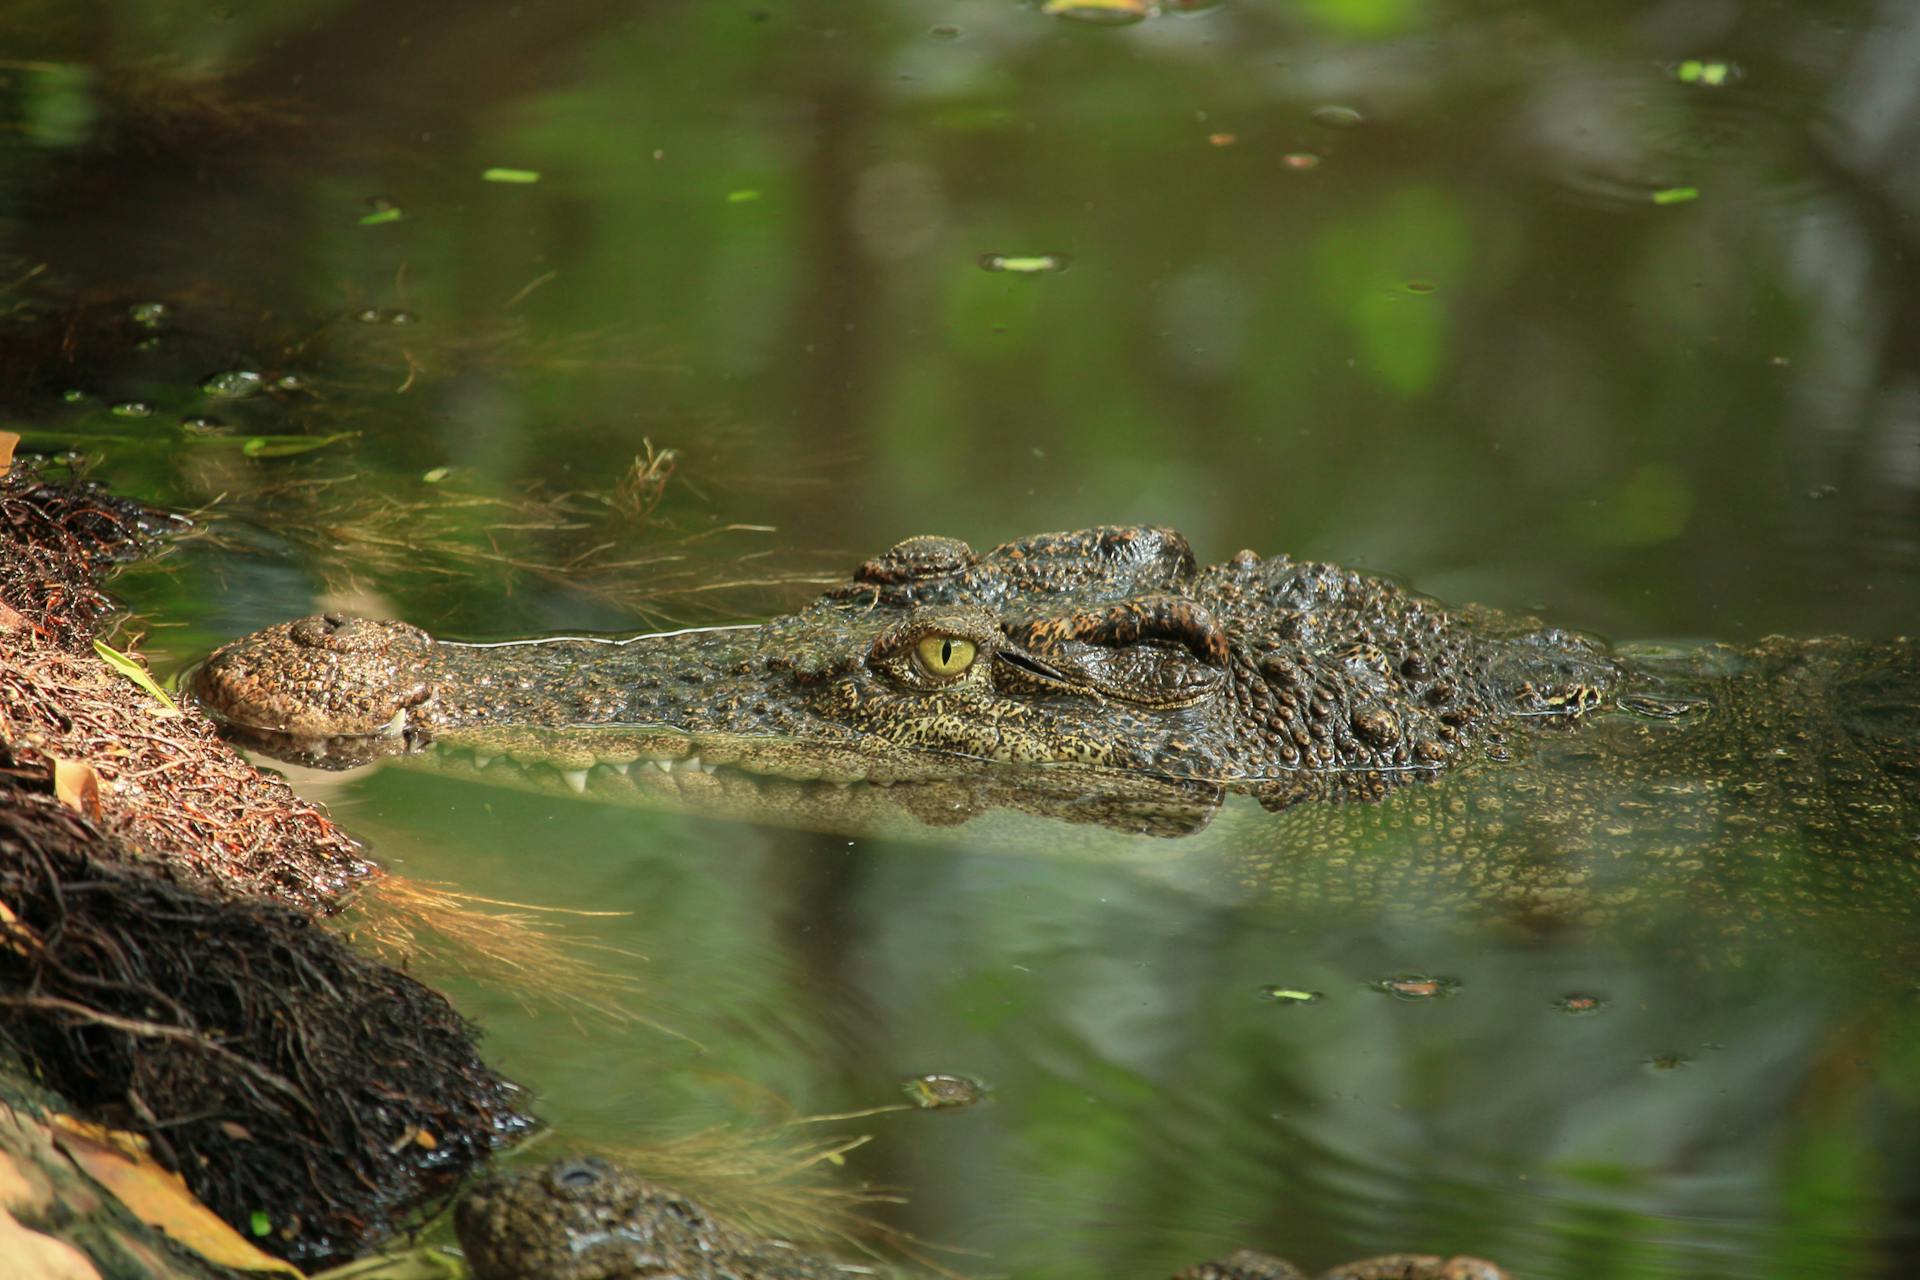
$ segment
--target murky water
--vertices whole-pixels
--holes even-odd
[[[983,545],[1041,530],[1134,520],[1181,526],[1208,560],[1251,546],[1392,572],[1447,600],[1491,603],[1615,637],[1752,640],[1771,632],[1889,637],[1920,626],[1920,220],[1920,10],[1888,4],[1412,5],[1389,0],[1173,5],[1129,26],[1084,22],[1003,0],[508,5],[279,2],[210,15],[198,4],[13,5],[0,91],[0,251],[10,306],[0,404],[31,447],[79,447],[125,490],[229,517],[124,588],[162,665],[325,601],[474,638],[765,616],[906,534],[940,531]],[[623,914],[567,924],[616,950],[663,1027],[611,1027],[448,978],[566,1140],[641,1141],[748,1118],[856,1110],[899,1101],[903,1079],[943,1071],[989,1082],[983,1105],[872,1116],[844,1174],[908,1193],[882,1216],[982,1274],[1151,1277],[1244,1243],[1318,1266],[1399,1248],[1472,1250],[1532,1277],[1897,1276],[1920,1246],[1920,1014],[1908,969],[1878,967],[1842,926],[1773,946],[1715,946],[1644,922],[1588,936],[1389,909],[1334,912],[1231,872],[1257,812],[1205,839],[1089,857],[1035,825],[1010,843],[956,828],[900,844],[677,817],[391,768],[309,785],[398,872],[496,898]]]

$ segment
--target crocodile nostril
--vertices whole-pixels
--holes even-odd
[[[322,615],[322,619],[330,628],[338,629],[344,626],[349,620],[346,614],[338,612],[327,612]]]

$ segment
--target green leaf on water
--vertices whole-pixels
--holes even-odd
[[[314,451],[353,437],[357,432],[344,432],[321,436],[287,435],[260,435],[248,437],[242,442],[241,449],[245,456],[258,458],[290,456]]]
[[[1657,205],[1671,205],[1689,202],[1698,198],[1700,194],[1699,189],[1692,187],[1675,187],[1654,192],[1650,197],[1651,201]]]
[[[730,204],[740,204],[752,202],[759,200],[762,194],[758,189],[736,189],[728,193],[725,200]]]
[[[163,717],[179,716],[181,712],[171,697],[155,682],[147,671],[129,656],[114,649],[96,638],[92,643],[96,652],[102,659],[158,701],[163,707],[157,714]]]
[[[502,167],[491,167],[482,172],[482,180],[489,182],[526,185],[539,182],[542,176],[539,171]]]
[[[397,207],[388,207],[371,212],[358,219],[359,225],[366,226],[397,222],[403,218],[403,211]]]

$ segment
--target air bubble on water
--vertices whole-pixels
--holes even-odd
[[[200,389],[204,394],[217,399],[239,399],[253,395],[263,387],[265,381],[259,373],[248,370],[230,370],[211,375],[201,382]]]
[[[153,411],[152,405],[142,401],[133,400],[129,401],[116,402],[109,407],[109,412],[114,416],[126,418],[144,418],[150,416]]]
[[[1371,985],[1376,990],[1400,1000],[1415,1001],[1443,999],[1458,992],[1462,985],[1459,980],[1448,977],[1410,973],[1395,975],[1378,980]]]
[[[1328,104],[1312,109],[1308,118],[1323,126],[1333,128],[1351,128],[1362,124],[1365,118],[1358,110],[1344,105]]]

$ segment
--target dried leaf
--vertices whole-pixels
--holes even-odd
[[[4,1210],[0,1208],[0,1257],[7,1259],[8,1275],[27,1280],[100,1280],[100,1274],[80,1251],[72,1245],[29,1229]]]
[[[29,629],[31,625],[25,616],[3,602],[0,602],[0,633],[10,634]],[[5,468],[0,466],[0,476],[5,474]]]
[[[55,1116],[57,1146],[90,1177],[113,1194],[136,1217],[217,1264],[244,1270],[298,1277],[300,1272],[254,1247],[191,1195],[181,1178],[161,1168],[123,1135],[62,1116]]]
[[[92,646],[100,657],[159,701],[163,706],[155,714],[162,718],[179,716],[181,712],[169,695],[155,682],[146,670],[130,657],[95,639]]]
[[[86,761],[53,758],[53,779],[56,798],[63,804],[97,822],[102,813],[97,772]]]
[[[0,477],[10,472],[14,451],[21,438],[18,433],[4,430],[0,430]]]

